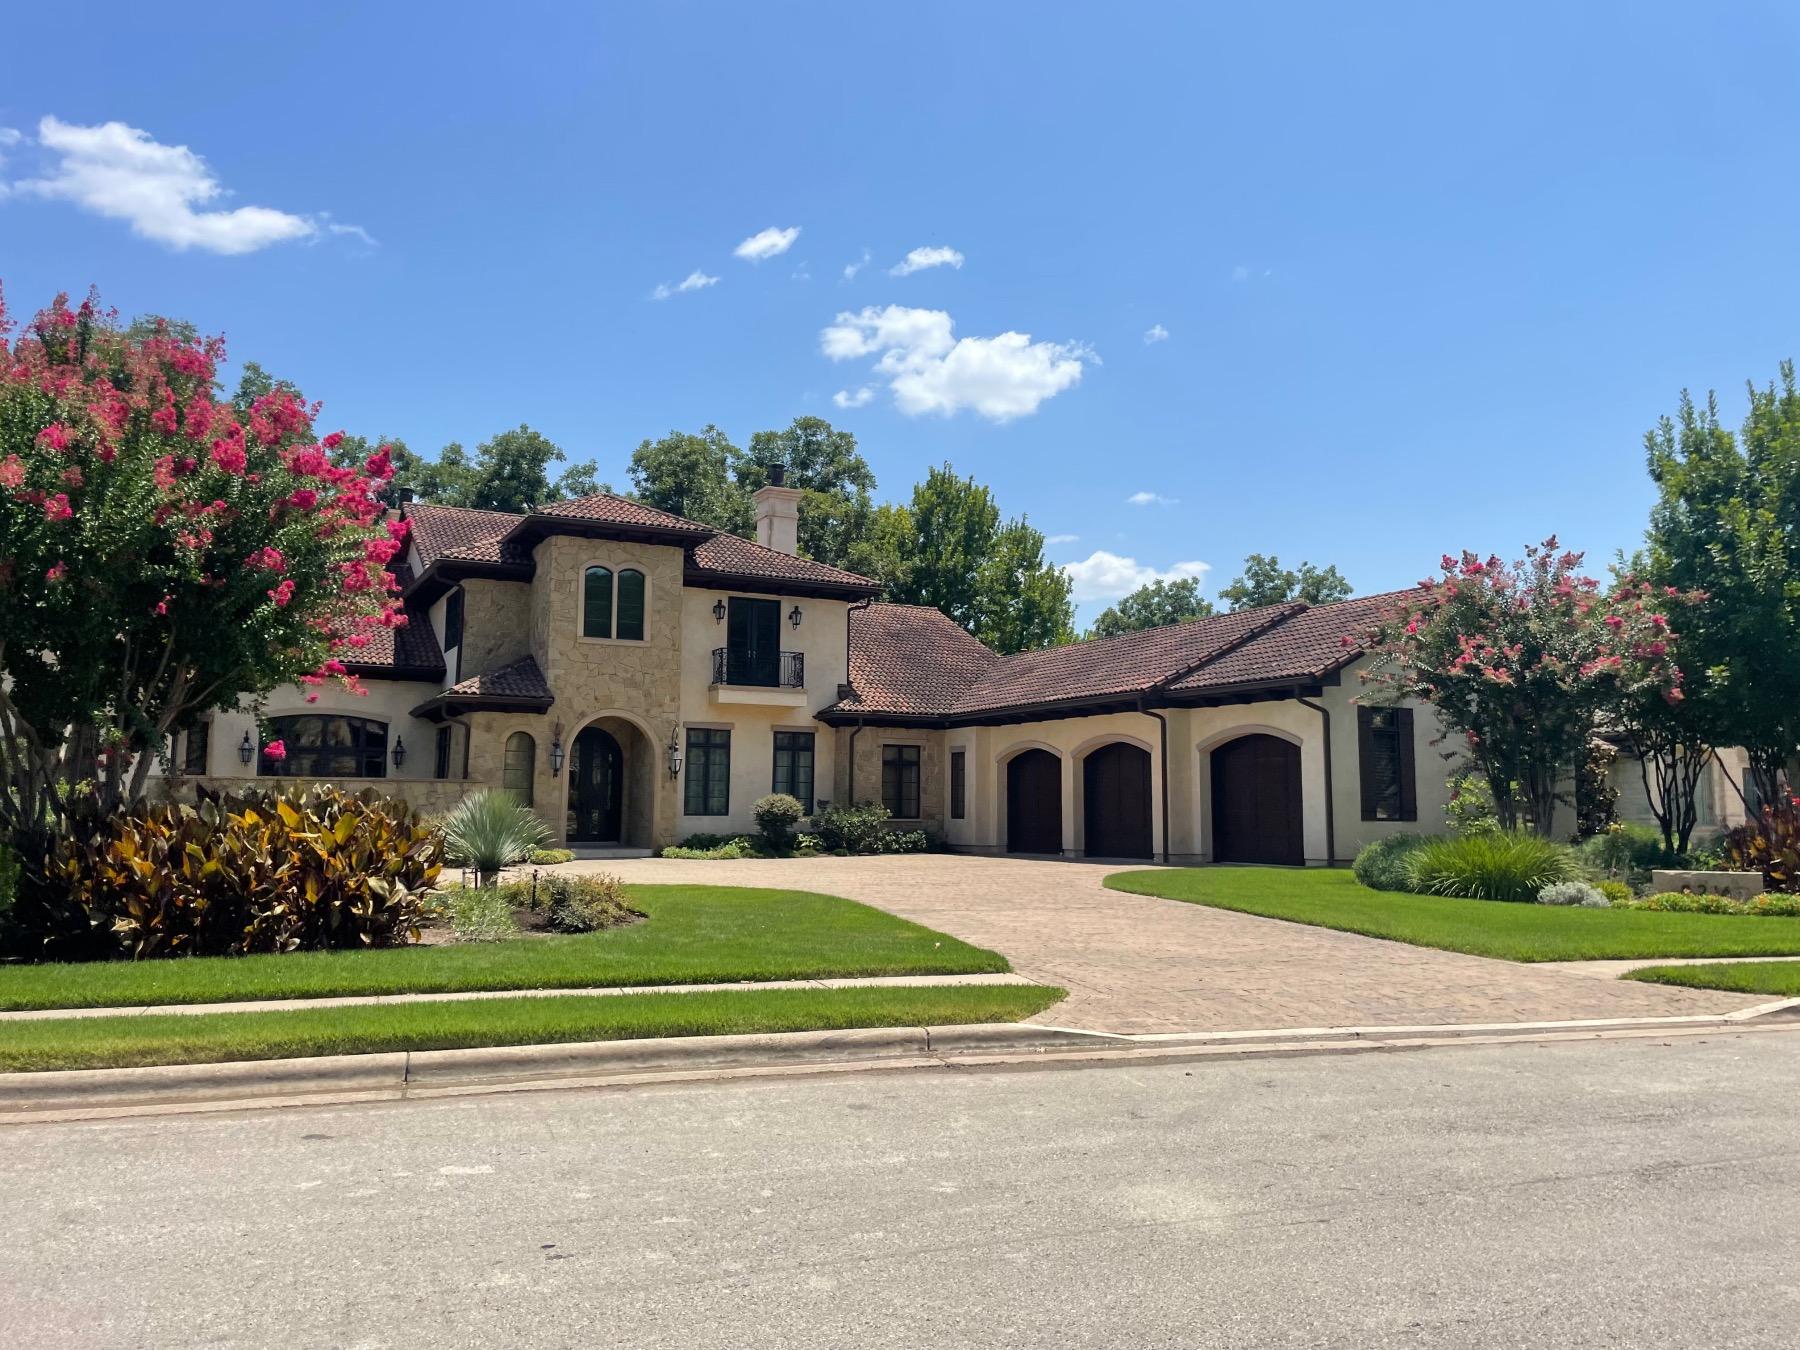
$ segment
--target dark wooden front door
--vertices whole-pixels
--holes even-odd
[[[1060,853],[1062,848],[1062,815],[1061,762],[1055,755],[1043,750],[1032,749],[1023,752],[1009,761],[1007,768],[1007,850],[1018,853]]]
[[[576,735],[571,756],[568,819],[568,837],[571,841],[617,843],[621,841],[623,793],[623,758],[621,749],[615,738],[602,728],[589,726]]]
[[[1090,857],[1147,858],[1153,857],[1152,778],[1150,753],[1138,747],[1123,742],[1106,745],[1088,755],[1084,762],[1084,852]]]
[[[728,608],[726,684],[774,687],[779,683],[780,661],[780,601],[768,599],[731,597]]]
[[[1304,861],[1300,752],[1296,745],[1274,736],[1253,733],[1227,742],[1211,751],[1213,858],[1219,862],[1301,865]]]

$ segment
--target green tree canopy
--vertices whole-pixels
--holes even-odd
[[[1251,554],[1245,560],[1242,573],[1219,593],[1232,611],[1293,602],[1323,604],[1350,598],[1352,587],[1333,564],[1321,569],[1308,562],[1302,562],[1297,569],[1282,568],[1276,555]]]
[[[1207,617],[1215,613],[1213,604],[1200,595],[1200,578],[1179,578],[1171,580],[1157,579],[1135,590],[1101,613],[1093,625],[1092,636],[1105,637]]]
[[[709,424],[698,433],[672,431],[658,440],[643,440],[632,455],[628,471],[635,498],[647,505],[707,524],[727,532],[751,538],[755,530],[752,502],[732,476],[743,454],[718,427]]]

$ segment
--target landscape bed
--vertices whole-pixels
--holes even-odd
[[[456,1048],[667,1037],[1021,1021],[1064,997],[1062,989],[1031,985],[999,985],[699,992],[503,998],[259,1012],[175,1014],[28,1020],[7,1023],[0,1035],[0,1072],[130,1067]]]
[[[1374,890],[1362,886],[1348,870],[1217,867],[1122,872],[1105,879],[1109,888],[1446,950],[1523,962],[1676,957],[1800,955],[1800,919],[1581,908],[1469,899]]]
[[[917,975],[1008,972],[1005,957],[848,899],[809,892],[756,888],[643,885],[625,888],[628,901],[645,920],[598,933],[464,945],[418,946],[360,951],[0,967],[0,1010],[112,1007],[334,996]]]

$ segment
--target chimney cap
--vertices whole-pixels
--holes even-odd
[[[768,481],[769,485],[778,487],[785,486],[786,464],[779,462],[772,462],[766,466]]]

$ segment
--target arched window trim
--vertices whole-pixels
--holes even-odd
[[[637,563],[600,557],[586,560],[579,569],[580,584],[576,609],[576,629],[578,638],[584,642],[601,643],[623,642],[638,644],[647,641],[653,604],[652,581],[647,569]],[[610,604],[606,635],[590,635],[587,630],[587,587],[589,573],[599,569],[610,574]],[[621,580],[628,572],[643,579],[642,634],[637,637],[620,637],[619,633]]]
[[[503,758],[502,787],[514,793],[522,805],[530,806],[534,804],[536,749],[535,738],[528,732],[520,730],[510,734],[504,743]],[[515,756],[515,745],[522,741],[522,759]]]
[[[384,778],[388,776],[388,752],[392,730],[391,724],[381,719],[345,713],[307,711],[271,715],[266,720],[268,733],[260,739],[264,747],[272,740],[282,740],[285,753],[283,760],[272,760],[259,752],[256,763],[257,776],[334,779]],[[306,745],[300,724],[308,720],[345,723],[346,738],[328,746]],[[343,761],[351,761],[347,769]]]

